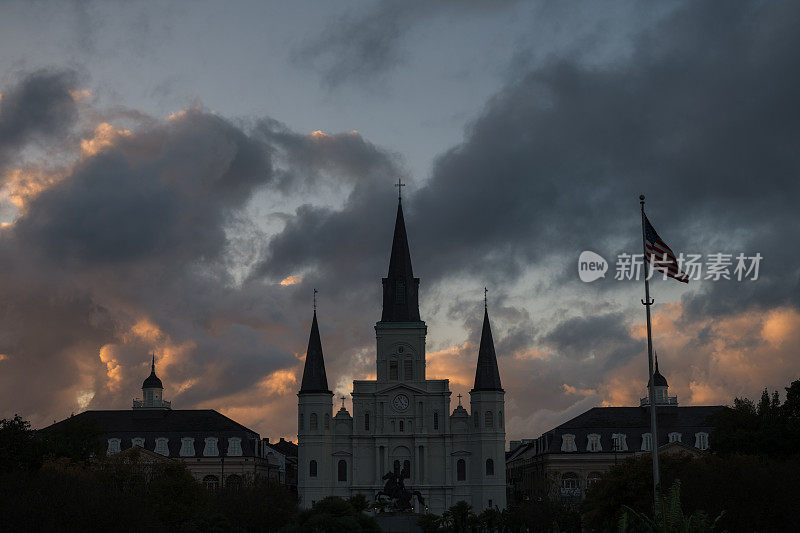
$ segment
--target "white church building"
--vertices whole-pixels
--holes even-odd
[[[477,513],[486,508],[506,508],[504,400],[488,315],[485,307],[481,341],[477,357],[474,386],[470,393],[470,412],[460,405],[451,411],[451,393],[448,379],[427,379],[425,342],[427,327],[420,317],[418,299],[419,278],[414,278],[401,201],[398,206],[388,274],[383,280],[383,306],[381,320],[375,324],[377,343],[377,379],[353,381],[353,415],[343,407],[333,414],[333,395],[328,386],[316,313],[313,318],[298,405],[298,495],[301,508],[307,508],[327,496],[349,497],[361,493],[371,502],[384,485],[383,475],[392,471],[407,473],[406,487],[422,494],[429,512],[440,514],[460,500],[467,501]],[[415,512],[426,512],[414,498]]]

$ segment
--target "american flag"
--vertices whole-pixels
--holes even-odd
[[[675,254],[663,240],[659,236],[645,215],[645,247],[647,255],[653,269],[664,272],[666,276],[670,277],[684,283],[688,283],[690,277],[680,270]]]

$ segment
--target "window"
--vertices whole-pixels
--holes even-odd
[[[317,477],[317,461],[315,460],[311,460],[309,466],[309,476],[312,477]]]
[[[677,442],[682,442],[682,434],[678,432],[673,432],[669,433],[669,441],[670,443]]]
[[[493,413],[490,411],[486,411],[485,414],[485,427],[490,428],[494,427],[493,426]]]
[[[587,438],[587,451],[595,452],[602,451],[602,448],[600,440],[600,434],[589,434]]]
[[[194,441],[195,439],[191,437],[183,437],[181,440],[181,448],[179,454],[181,457],[194,456],[195,454]]]
[[[413,361],[410,359],[406,359],[404,362],[404,380],[409,381],[413,380]]]
[[[399,422],[399,432],[404,432],[404,422],[405,421],[401,420]]]
[[[486,475],[489,476],[493,476],[494,474],[494,465],[493,460],[490,458],[486,460],[486,466],[485,464],[486,471]]]
[[[310,430],[315,432],[318,428],[318,418],[316,413],[312,413],[310,416]]]
[[[434,430],[438,430],[439,428],[439,419],[438,412],[435,411],[433,414],[433,428]]]
[[[304,428],[304,416],[301,412],[298,417],[298,424],[299,432],[302,432]]]
[[[324,416],[324,429],[330,429],[330,416],[327,412]]]
[[[644,451],[652,451],[652,437],[651,433],[645,433],[642,435],[642,439],[641,450]]]
[[[498,423],[500,428],[503,428],[503,412],[501,411],[499,411],[498,416]]]
[[[591,487],[600,481],[602,474],[598,472],[592,472],[588,475],[587,480],[587,488]]]
[[[562,475],[562,489],[573,490],[579,490],[579,478],[575,473],[569,472]]]
[[[473,415],[474,420],[474,424],[475,428],[479,428],[479,411],[476,411]]]
[[[120,452],[121,439],[117,438],[108,438],[108,445],[107,454],[112,455]]]
[[[696,439],[695,442],[695,447],[701,450],[707,450],[709,446],[708,441],[708,433],[703,432],[699,432],[695,434]]]
[[[628,449],[626,439],[626,434],[620,434],[616,433],[612,435],[612,443],[614,451],[627,451]]]
[[[233,437],[228,439],[228,447],[227,456],[242,456],[241,438],[237,437]]]
[[[395,304],[405,304],[406,301],[405,282],[400,280],[396,284],[396,289]]]
[[[145,446],[145,439],[141,437],[136,437],[132,439],[132,446],[138,446],[142,448],[146,447]]]
[[[338,481],[343,482],[347,482],[347,464],[345,460],[338,460]]]
[[[410,478],[411,472],[410,461],[408,460],[404,460],[403,463],[403,473],[405,478]]]
[[[152,390],[149,390],[145,391],[145,399],[147,404],[150,405],[153,403],[153,392]]]
[[[562,434],[562,440],[561,451],[568,452],[573,452],[578,450],[575,443],[575,435],[571,434]]]
[[[399,460],[394,460],[393,465],[393,472],[399,474],[401,469],[400,462]]]
[[[398,380],[398,362],[396,361],[390,361],[389,366],[389,379],[392,380]]]
[[[367,411],[364,416],[364,430],[369,432],[370,428],[370,413]]]
[[[154,452],[165,456],[169,455],[168,445],[168,438],[155,438],[155,447]]]
[[[466,481],[466,463],[464,459],[459,459],[457,462],[457,481]]]
[[[218,437],[207,437],[204,442],[205,442],[204,450],[203,455],[207,457],[215,456],[219,456],[218,445]]]
[[[241,476],[236,474],[232,474],[227,476],[225,480],[225,484],[227,488],[235,490],[239,490],[242,486],[243,482]]]
[[[212,475],[206,475],[203,479],[203,483],[208,490],[215,492],[218,488],[219,484],[219,480],[216,476]]]

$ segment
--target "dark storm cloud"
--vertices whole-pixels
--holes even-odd
[[[4,165],[6,158],[29,142],[42,142],[60,138],[67,134],[78,118],[77,106],[71,92],[77,89],[78,77],[74,71],[41,70],[26,76],[8,90],[2,92],[0,103],[0,166]]]
[[[552,348],[553,352],[561,356],[580,361],[585,361],[591,359],[593,364],[606,366],[607,358],[613,358],[613,365],[619,365],[625,363],[632,355],[641,353],[641,343],[637,340],[632,339],[626,326],[626,317],[621,313],[608,313],[608,314],[569,318],[561,322],[553,329],[542,337],[541,341]]]
[[[513,4],[516,0],[489,1],[485,0],[446,0],[435,2],[420,0],[389,0],[375,5],[372,9],[362,10],[345,15],[332,23],[320,37],[295,50],[293,57],[296,62],[314,67],[321,72],[323,84],[334,87],[347,82],[369,82],[379,78],[403,61],[402,41],[414,24],[420,21],[445,14],[454,17],[501,9]]]

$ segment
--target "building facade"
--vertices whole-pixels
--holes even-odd
[[[153,357],[151,373],[142,384],[142,398],[133,400],[133,408],[129,410],[93,410],[84,412],[52,425],[43,431],[58,430],[61,425],[76,422],[96,430],[103,450],[110,456],[138,447],[147,452],[142,456],[146,459],[156,454],[161,457],[183,461],[194,477],[212,490],[222,486],[258,476],[280,479],[281,473],[280,460],[276,453],[268,455],[257,433],[214,410],[174,410],[163,397],[164,386],[155,371],[155,358]]]
[[[608,469],[628,457],[651,453],[653,441],[650,425],[649,400],[643,397],[638,407],[595,407],[543,434],[538,438],[511,442],[511,449],[507,457],[508,498],[516,502],[543,497],[569,502],[580,501],[588,490]],[[679,406],[677,396],[669,396],[667,379],[659,372],[657,360],[654,375],[648,387],[655,381],[654,393],[658,420],[658,437],[655,442],[660,453],[680,453],[699,454],[708,449],[710,435],[714,428],[708,417],[723,406]]]
[[[327,496],[349,497],[361,492],[370,502],[384,485],[383,476],[393,471],[406,476],[405,485],[421,493],[430,512],[440,513],[462,499],[479,511],[489,507],[505,508],[506,499],[504,463],[505,455],[504,401],[487,308],[485,312],[474,385],[470,393],[470,412],[460,404],[451,412],[451,393],[448,379],[427,379],[425,346],[427,327],[420,317],[418,301],[419,278],[414,278],[401,201],[398,205],[388,275],[382,279],[383,306],[381,320],[375,323],[377,379],[353,381],[353,415],[342,406],[334,415],[333,394],[328,387],[316,310],[313,317],[298,405],[298,489],[300,506],[305,509]],[[425,512],[424,507],[415,502],[415,512]]]

